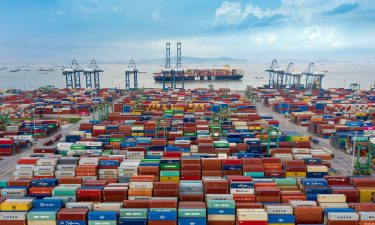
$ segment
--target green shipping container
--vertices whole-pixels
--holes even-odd
[[[32,220],[37,221],[47,221],[51,220],[55,221],[56,219],[56,215],[57,211],[32,211],[27,213],[27,220],[30,221]]]
[[[120,211],[120,218],[147,218],[148,214],[148,209],[144,208],[121,208]]]
[[[293,186],[297,185],[297,180],[293,178],[287,178],[283,179],[275,179],[276,185],[279,186]]]
[[[209,200],[207,204],[207,208],[235,208],[235,204],[234,200]]]
[[[245,176],[256,177],[261,178],[259,177],[264,177],[264,172],[245,172],[244,174]]]
[[[182,208],[178,210],[178,217],[192,217],[197,218],[197,217],[201,218],[205,218],[206,216],[206,210],[205,208],[199,209],[194,208],[190,209],[184,208]]]
[[[160,168],[163,170],[179,170],[180,168],[180,164],[160,164]]]
[[[164,114],[171,115],[175,114],[174,113],[174,111],[172,110],[164,110]]]
[[[156,163],[160,162],[160,159],[142,159],[141,162],[156,162]]]
[[[214,141],[214,147],[217,148],[229,148],[229,143],[226,141]]]
[[[85,150],[86,148],[86,146],[84,145],[74,144],[70,146],[70,150]]]
[[[166,176],[164,177],[179,177],[180,175],[180,171],[160,171],[160,176],[162,177]]]
[[[7,182],[9,181],[5,180],[0,180],[0,188],[4,188],[7,187]]]
[[[353,137],[352,139],[353,143],[354,141],[359,142],[367,142],[368,141],[368,137]]]
[[[115,220],[113,221],[88,221],[88,225],[117,225],[117,221]]]
[[[77,188],[63,187],[55,187],[53,190],[53,196],[76,196],[76,194]]]
[[[120,142],[124,141],[124,138],[110,138],[110,142]]]
[[[112,152],[114,151],[110,150],[105,150],[102,152],[102,156],[105,156],[112,155]]]
[[[184,132],[184,136],[194,137],[198,135],[197,134],[196,132]]]

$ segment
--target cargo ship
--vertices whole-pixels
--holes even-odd
[[[180,81],[184,78],[184,81],[205,81],[226,80],[239,80],[243,78],[243,71],[239,69],[232,69],[228,66],[230,65],[226,65],[221,69],[188,69],[184,70],[184,76],[176,76],[176,81]],[[153,77],[156,82],[162,82],[163,80],[163,76],[161,71],[159,72],[155,72]],[[171,77],[170,75],[165,77],[165,81],[171,81]]]

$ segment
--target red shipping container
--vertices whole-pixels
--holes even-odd
[[[294,209],[294,213],[296,221],[296,223],[301,224],[315,224],[320,223],[322,222],[323,210],[321,207],[314,206],[312,207],[295,207]]]
[[[86,221],[88,210],[87,208],[62,208],[57,214],[57,220],[77,220]]]

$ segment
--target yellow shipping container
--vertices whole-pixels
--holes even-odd
[[[46,221],[40,220],[28,220],[27,223],[29,225],[56,225],[56,221],[54,220],[44,220]]]
[[[300,177],[305,178],[306,176],[306,172],[286,172],[286,177],[292,178],[296,177],[294,178],[302,178]]]
[[[323,165],[318,165],[320,166],[307,166],[307,172],[328,172],[328,167]]]
[[[142,115],[142,110],[135,110],[130,113],[133,115]]]
[[[303,136],[299,137],[292,137],[292,141],[297,142],[305,142],[309,141],[309,137],[307,136]]]
[[[357,112],[356,111],[355,116],[367,116],[367,113],[365,112]]]
[[[178,182],[180,181],[180,177],[165,176],[161,177],[160,176],[160,181],[163,182],[172,182],[170,181],[174,182]]]
[[[30,202],[11,202],[6,201],[1,204],[0,209],[2,211],[29,211],[31,209],[32,205],[32,203]]]
[[[372,197],[375,193],[375,188],[373,187],[357,187],[358,191],[359,189],[360,195],[360,202],[370,202],[372,201]]]
[[[207,215],[207,220],[210,221],[233,221],[234,223],[235,219],[235,215],[226,215],[218,214],[215,214],[211,215]]]
[[[237,212],[238,221],[267,221],[268,214],[266,213],[268,212]]]

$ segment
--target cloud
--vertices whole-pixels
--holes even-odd
[[[263,10],[256,6],[250,3],[246,4],[243,8],[240,2],[232,2],[224,1],[220,7],[216,10],[215,17],[213,24],[216,26],[221,25],[238,25],[248,18],[249,15],[251,15],[258,19],[262,19],[268,17],[274,16],[277,12],[273,11],[269,9]]]
[[[357,1],[364,2],[361,0],[334,0],[330,1],[322,0],[281,0],[280,6],[272,9],[269,8],[263,9],[250,3],[244,4],[237,2],[225,1],[217,8],[213,22],[213,26],[237,26],[250,20],[259,26],[263,24],[270,25],[273,23],[267,23],[267,20],[273,21],[273,19],[280,20],[280,18],[289,18],[286,22],[303,23],[310,23],[319,22],[320,16],[323,14],[330,15],[345,14],[357,9],[361,5]]]
[[[241,9],[241,3],[239,2],[230,2],[226,1],[222,3],[222,4],[216,11],[215,16],[214,25],[237,25],[241,23],[247,16],[245,12]]]
[[[159,21],[160,19],[160,10],[158,9],[154,11],[151,16],[154,21]]]
[[[359,3],[345,3],[347,4],[342,4],[338,6],[332,10],[324,13],[322,14],[329,15],[344,14],[352,11],[358,8],[359,7]]]

